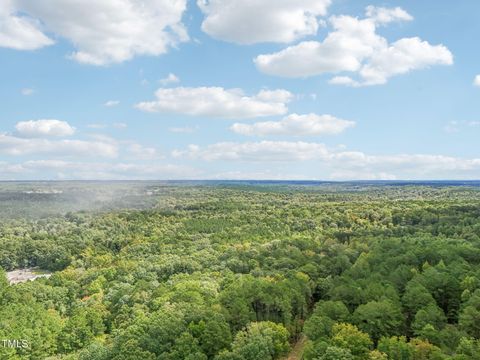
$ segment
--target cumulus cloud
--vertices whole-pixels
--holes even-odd
[[[282,135],[301,136],[324,135],[333,135],[338,134],[355,125],[356,122],[340,119],[330,115],[319,115],[311,113],[304,115],[292,114],[279,121],[275,121],[259,122],[252,124],[236,123],[231,126],[231,130],[242,135],[255,136]]]
[[[133,143],[128,146],[128,152],[132,155],[137,159],[152,159],[156,157],[157,156],[157,152],[156,148],[143,146],[137,143]]]
[[[276,115],[282,115],[286,113],[288,109],[286,104],[293,98],[293,94],[285,90],[262,90],[258,94],[251,96],[246,96],[241,89],[225,89],[221,87],[179,87],[175,88],[161,88],[156,91],[156,100],[148,102],[142,102],[136,105],[138,109],[149,112],[179,113],[187,115],[230,119],[251,118]]]
[[[75,133],[75,128],[71,126],[68,122],[52,119],[42,119],[40,120],[32,120],[19,122],[15,125],[16,132],[19,136],[31,138],[40,137],[59,137],[70,136]]]
[[[175,74],[171,73],[169,73],[168,76],[158,81],[163,86],[167,86],[167,85],[176,83],[180,82],[180,80]]]
[[[193,159],[199,159],[209,161],[223,160],[224,161],[236,160],[241,161],[277,161],[284,162],[309,160],[321,158],[328,156],[328,152],[327,148],[324,144],[303,142],[273,141],[263,141],[259,142],[248,142],[244,143],[224,142],[213,144],[203,148],[196,145],[189,145],[186,150],[176,150],[171,154],[175,157],[187,157]]]
[[[13,156],[34,155],[41,155],[48,154],[62,157],[67,156],[85,156],[106,157],[113,158],[117,156],[118,152],[118,147],[115,143],[100,141],[72,140],[55,140],[36,138],[22,138],[0,133],[0,154]]]
[[[85,0],[81,1],[65,0],[38,0],[32,1],[22,0],[8,1],[8,3],[16,5],[5,15],[0,15],[6,23],[0,29],[0,45],[21,49],[33,49],[42,47],[53,43],[37,25],[41,22],[49,32],[51,32],[72,42],[77,49],[69,56],[80,63],[99,65],[123,62],[139,55],[158,55],[166,53],[169,49],[188,39],[187,31],[181,21],[186,7],[186,0]],[[29,18],[13,16],[12,12],[29,14]]]
[[[376,7],[371,5],[366,7],[366,14],[367,18],[371,19],[378,24],[386,24],[397,21],[412,21],[413,17],[406,11],[399,7],[392,8]]]
[[[2,0],[0,7],[0,47],[4,47],[19,50],[33,50],[51,45],[55,42],[44,34],[39,21],[25,15],[19,15],[14,5],[14,1],[10,0]]]
[[[289,77],[304,77],[326,73],[332,73],[344,71],[357,71],[361,68],[363,60],[373,54],[375,50],[387,47],[387,41],[376,33],[375,23],[369,19],[360,20],[349,16],[334,16],[329,20],[334,30],[321,42],[315,41],[306,41],[272,54],[258,56],[254,61],[259,70],[268,74]]]
[[[332,16],[329,21],[334,30],[327,35],[323,41],[305,41],[275,53],[259,55],[254,61],[258,69],[267,74],[286,77],[306,77],[330,73],[352,73],[358,75],[358,80],[346,75],[339,75],[331,80],[332,84],[355,86],[376,85],[386,83],[390,77],[435,65],[453,65],[453,56],[445,45],[433,45],[416,37],[401,39],[390,44],[387,40],[376,32],[378,26],[387,24],[394,21],[408,21],[412,19],[408,13],[399,8],[391,9],[371,7],[366,10],[366,18],[360,19],[349,16]]]
[[[342,85],[354,87],[360,86],[361,84],[357,81],[348,76],[336,76],[329,80],[329,84],[336,85]]]
[[[213,144],[203,147],[196,145],[190,145],[185,149],[172,152],[173,157],[207,161],[243,162],[268,164],[281,163],[298,165],[300,162],[309,163],[311,167],[318,169],[318,178],[353,179],[414,179],[447,178],[456,179],[478,178],[480,171],[480,158],[462,158],[442,155],[424,154],[369,155],[359,151],[349,151],[341,148],[333,149],[321,143],[310,142],[266,141],[259,142],[224,142]]]
[[[370,155],[359,152],[336,153],[332,158],[337,169],[375,173],[382,172],[400,178],[404,178],[408,179],[449,178],[453,179],[477,178],[480,171],[480,158],[476,158],[468,159],[443,155],[425,154],[408,154],[386,155]]]
[[[150,179],[154,180],[163,179],[188,179],[198,177],[200,172],[193,168],[185,166],[170,164],[144,164],[124,162],[80,162],[51,159],[45,159],[41,160],[31,160],[20,163],[14,163],[0,162],[0,179],[18,179],[24,177],[31,178],[31,176],[42,177],[55,177],[61,179],[100,180],[116,180],[120,179],[131,180],[141,180]]]
[[[474,86],[480,87],[480,75],[477,75],[474,79],[474,83],[473,81]]]
[[[22,157],[35,158],[48,156],[60,161],[65,158],[83,159],[96,158],[125,159],[134,161],[149,160],[157,160],[162,158],[154,147],[145,146],[133,140],[118,140],[108,135],[96,133],[91,134],[85,139],[53,139],[57,137],[72,136],[76,130],[66,122],[57,120],[38,120],[36,121],[26,121],[17,123],[15,133],[0,133],[0,156]],[[111,127],[124,129],[127,125],[122,123],[113,123]],[[90,124],[89,127],[97,129],[107,127],[100,124]]]
[[[202,30],[211,36],[217,39],[240,44],[251,44],[263,42],[273,42],[286,43],[294,41],[308,35],[315,35],[322,22],[317,18],[326,14],[332,0],[278,0],[274,2],[267,0],[197,0],[197,4],[205,15],[202,25]]]
[[[452,55],[448,49],[441,45],[433,46],[417,37],[412,38],[406,38],[396,41],[392,45],[377,52],[373,55],[368,63],[366,63],[360,71],[360,75],[363,80],[363,85],[373,85],[386,83],[389,77],[397,75],[405,74],[413,70],[422,69],[434,65],[449,65],[453,64],[453,59]]]

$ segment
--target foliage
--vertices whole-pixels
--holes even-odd
[[[283,358],[298,339],[307,337],[304,358],[358,360],[477,359],[480,352],[480,192],[477,188],[440,186],[355,184],[281,185],[135,183],[114,185],[107,209],[97,203],[80,211],[65,202],[90,196],[100,200],[102,193],[92,185],[61,184],[63,192],[25,194],[25,187],[38,186],[30,184],[0,185],[0,303],[0,339],[26,339],[30,347],[0,347],[0,359],[158,360],[258,360]],[[8,284],[7,271],[24,267],[39,267],[53,272],[51,277],[20,284]]]

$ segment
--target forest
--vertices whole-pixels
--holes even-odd
[[[97,360],[388,360],[480,360],[480,188],[478,184],[366,183],[153,183],[78,183],[0,183],[0,359]],[[51,276],[13,284],[8,277],[10,271],[28,268],[49,272]]]

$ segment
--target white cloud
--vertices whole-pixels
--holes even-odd
[[[335,171],[331,173],[328,177],[328,179],[341,181],[352,180],[397,180],[397,176],[389,173],[381,172],[376,173],[374,172],[364,171],[342,170],[340,171]]]
[[[113,127],[117,129],[126,129],[128,126],[128,124],[121,122],[115,122],[114,124],[113,122]]]
[[[373,85],[386,83],[389,77],[407,73],[411,71],[425,68],[434,65],[449,65],[453,64],[453,57],[449,50],[443,45],[432,46],[427,42],[416,37],[414,38],[406,38],[396,41],[392,45],[377,52],[373,55],[368,63],[364,65],[360,72],[364,85]]]
[[[113,158],[117,156],[118,152],[118,148],[116,144],[111,142],[76,140],[54,140],[35,138],[22,138],[0,133],[0,154],[13,156],[36,155],[41,155],[48,154],[62,157],[67,156],[85,156],[106,157]]]
[[[176,150],[171,154],[175,157],[187,157],[193,159],[199,159],[209,161],[214,161],[218,160],[225,161],[237,160],[240,161],[250,161],[255,162],[260,161],[277,161],[284,162],[309,160],[327,157],[328,153],[327,147],[323,144],[302,142],[274,141],[262,141],[260,142],[248,142],[244,143],[224,142],[213,144],[203,148],[196,145],[191,145],[185,150]]]
[[[351,73],[359,75],[359,81],[348,76],[342,75],[333,78],[329,83],[342,85],[359,86],[383,84],[391,77],[435,65],[453,65],[453,54],[443,45],[432,45],[416,37],[404,38],[389,44],[387,39],[377,34],[376,30],[378,25],[396,21],[404,21],[411,20],[411,16],[400,8],[391,9],[367,7],[367,18],[361,19],[349,16],[334,16],[328,19],[333,28],[323,41],[305,41],[275,53],[258,56],[254,61],[258,69],[267,74],[288,77],[306,77],[330,73]]]
[[[107,125],[106,124],[96,123],[91,123],[93,124],[88,124],[87,127],[93,129],[103,129],[107,128]]]
[[[326,73],[334,73],[344,71],[357,71],[361,68],[363,60],[373,54],[375,50],[383,48],[387,45],[387,41],[375,32],[376,28],[375,23],[369,19],[360,20],[349,16],[334,16],[329,20],[334,29],[322,42],[314,41],[306,41],[272,54],[258,56],[254,62],[260,70],[268,74],[289,77],[304,77]]]
[[[33,95],[35,91],[34,89],[30,88],[24,88],[21,90],[21,94],[26,96]]]
[[[281,115],[285,114],[288,110],[286,104],[292,99],[293,95],[289,92],[285,90],[263,90],[253,96],[247,96],[239,89],[225,89],[221,87],[200,87],[196,88],[186,87],[178,87],[176,88],[161,88],[157,90],[155,94],[157,99],[150,102],[142,102],[136,105],[138,109],[149,112],[158,112],[175,113],[196,116],[231,119],[252,118],[264,116]]]
[[[480,75],[477,75],[474,79],[474,83],[473,81],[474,86],[480,87]]]
[[[12,179],[9,175],[21,173],[25,172],[25,168],[20,164],[12,164],[4,161],[0,161],[0,178],[5,179]],[[7,174],[8,174],[8,178],[3,177]]]
[[[366,7],[366,14],[367,18],[374,20],[378,24],[386,24],[397,21],[412,21],[413,17],[406,11],[399,7],[392,8],[376,7],[371,5]]]
[[[262,90],[254,97],[257,99],[261,101],[277,103],[286,103],[290,101],[293,97],[293,94],[283,89],[278,89],[276,90]]]
[[[329,80],[329,84],[336,85],[342,85],[354,87],[360,86],[360,84],[359,82],[354,80],[350,77],[346,76],[336,76]]]
[[[308,142],[263,141],[242,143],[234,142],[225,142],[213,144],[203,147],[196,145],[189,145],[186,149],[173,151],[172,156],[179,158],[187,158],[192,160],[259,163],[270,164],[290,164],[294,166],[304,163],[316,170],[317,178],[348,179],[465,179],[474,179],[480,177],[480,158],[473,158],[469,159],[442,155],[420,154],[371,155],[358,151],[350,151],[340,148],[332,149],[321,143]]]
[[[163,86],[167,86],[167,85],[176,83],[180,82],[180,80],[175,74],[171,73],[169,73],[168,76],[158,81]]]
[[[54,42],[42,32],[40,22],[27,16],[18,14],[14,5],[14,1],[10,0],[2,0],[0,7],[0,47],[4,47],[19,50],[33,50],[54,44]]]
[[[480,158],[467,159],[441,155],[421,154],[376,155],[369,155],[359,152],[345,152],[336,154],[331,158],[345,168],[366,170],[371,169],[381,170],[390,173],[414,173],[417,178],[427,178],[433,174],[438,174],[442,173],[449,174],[447,178],[462,177],[461,173],[476,170],[480,170]]]
[[[109,125],[108,125],[104,123],[90,123],[92,124],[88,124],[87,127],[93,129],[105,129],[109,127]],[[116,129],[125,129],[129,126],[125,123],[121,122],[116,122],[111,125],[111,127],[112,127]]]
[[[169,131],[175,133],[192,133],[199,129],[197,128],[199,127],[192,127],[187,126],[183,127],[173,127],[169,128]]]
[[[187,32],[181,20],[186,8],[186,0],[85,0],[81,1],[63,0],[37,0],[33,1],[17,0],[15,10],[27,14],[45,25],[47,30],[71,41],[77,49],[69,56],[79,62],[96,65],[103,65],[122,62],[133,58],[138,55],[158,55],[166,53],[170,47],[174,47],[180,42],[188,40]],[[4,38],[0,38],[0,44],[9,44],[8,39],[13,37],[11,28],[17,29],[20,34],[13,34],[24,41],[11,42],[10,46],[20,44],[17,48],[36,48],[48,45],[53,42],[30,22],[25,19],[9,16],[8,21],[22,21],[22,28],[15,25],[8,26],[2,31]]]
[[[39,120],[33,120],[18,122],[15,127],[16,131],[19,136],[32,138],[37,137],[59,137],[70,136],[75,133],[75,128],[68,124],[67,122],[58,120],[50,119],[43,119]]]
[[[185,179],[194,178],[199,176],[199,171],[190,167],[170,164],[144,164],[124,162],[118,162],[114,163],[106,162],[78,162],[50,159],[32,160],[17,164],[13,163],[0,163],[0,178],[5,179],[20,178],[26,174],[33,174],[35,176],[44,178],[48,174],[53,174],[60,179],[101,180],[114,180],[123,179],[127,180],[162,179]]]
[[[209,179],[224,180],[275,180],[279,181],[286,180],[314,180],[307,176],[296,173],[291,173],[279,171],[273,171],[268,169],[263,171],[230,171],[217,173],[209,177]]]
[[[105,134],[96,133],[92,133],[88,135],[90,138],[95,140],[96,141],[113,144],[116,145],[118,144],[117,140],[110,136]]]
[[[322,22],[316,17],[325,15],[332,0],[280,0],[273,2],[269,0],[197,0],[197,4],[205,15],[202,25],[202,30],[214,38],[240,44],[252,44],[262,42],[275,42],[286,43],[294,41],[308,35],[315,35]]]
[[[120,104],[120,101],[116,100],[110,100],[106,102],[105,101],[104,106],[109,107],[114,107]]]
[[[90,138],[99,143],[107,144],[118,149],[119,157],[138,160],[142,160],[157,159],[161,157],[157,153],[156,148],[142,145],[135,141],[131,140],[118,140],[108,135],[104,134],[95,133],[93,134],[89,134]]]
[[[137,159],[152,159],[156,157],[157,155],[157,151],[155,148],[151,147],[146,147],[136,143],[133,143],[128,146],[128,152],[132,155]]]
[[[340,119],[330,115],[319,115],[311,113],[304,115],[292,114],[279,121],[258,122],[253,124],[236,123],[232,125],[231,130],[242,135],[255,136],[282,135],[301,136],[324,135],[333,135],[338,134],[350,127],[354,126],[356,122]]]

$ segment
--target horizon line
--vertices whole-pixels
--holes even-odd
[[[422,183],[429,182],[480,182],[480,179],[400,179],[396,180],[390,179],[359,179],[337,180],[305,179],[27,179],[19,180],[13,179],[11,180],[0,180],[0,183],[29,182],[311,182],[334,183],[370,182],[387,182],[391,183],[400,182],[418,182]]]

